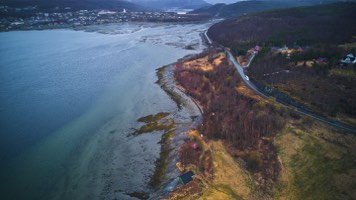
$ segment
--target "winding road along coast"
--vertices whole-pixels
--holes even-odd
[[[356,127],[343,123],[339,121],[333,120],[317,114],[311,112],[284,102],[280,101],[276,99],[277,102],[282,104],[288,107],[292,108],[297,112],[304,115],[312,118],[326,124],[336,128],[343,129],[351,132],[356,133]],[[245,74],[243,69],[241,65],[237,63],[237,61],[229,50],[225,48],[225,51],[231,61],[237,70],[241,78],[246,85],[257,94],[262,97],[267,98],[271,96],[267,94],[262,91],[259,90],[254,83],[249,80]],[[213,42],[209,36],[207,34],[207,30],[206,32],[205,30],[204,35],[210,46]],[[249,62],[248,66],[249,65],[254,57],[254,55]]]

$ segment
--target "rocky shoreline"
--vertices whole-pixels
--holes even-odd
[[[202,122],[203,109],[202,108],[197,101],[183,91],[176,82],[174,78],[174,69],[176,64],[182,62],[193,59],[198,55],[188,55],[174,63],[158,68],[156,72],[158,79],[156,83],[162,88],[177,105],[178,109],[175,113],[171,113],[176,121],[174,133],[170,133],[162,143],[161,142],[162,147],[161,151],[167,153],[159,157],[158,161],[161,163],[165,163],[165,166],[159,165],[156,166],[156,171],[152,179],[161,179],[159,184],[153,185],[153,187],[158,188],[157,192],[150,196],[150,199],[163,198],[171,191],[168,185],[181,173],[175,165],[180,161],[179,154],[180,149],[184,143],[188,140],[188,130],[197,129]],[[163,171],[163,177],[157,177],[158,173]]]
[[[157,70],[158,81],[157,82],[161,87],[172,99],[177,105],[179,109],[182,109],[183,107],[188,111],[189,115],[193,118],[201,117],[203,113],[203,110],[201,106],[197,101],[183,91],[183,89],[179,87],[174,79],[174,67],[176,63],[173,63],[166,66],[162,67],[158,69]],[[187,57],[179,61],[187,60],[188,57]],[[193,126],[194,129],[197,126]],[[200,121],[198,120],[192,120],[195,121]]]

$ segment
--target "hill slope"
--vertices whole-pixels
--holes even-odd
[[[294,7],[300,6],[304,6],[317,4],[320,2],[310,1],[283,1],[279,0],[273,1],[264,1],[260,0],[258,1],[244,1],[238,2],[231,4],[216,4],[212,6],[209,6],[192,11],[191,13],[196,14],[200,14],[213,17],[213,16],[220,17],[231,17],[240,16],[248,13],[276,9]]]
[[[356,124],[356,77],[355,73],[356,65],[350,64],[340,66],[340,60],[349,53],[356,54],[356,27],[353,22],[356,17],[356,3],[337,3],[325,5],[289,9],[244,16],[239,18],[224,21],[214,25],[207,31],[213,40],[233,49],[241,55],[249,49],[257,44],[261,45],[264,49],[254,60],[248,71],[253,80],[283,92],[317,112],[349,123]],[[278,53],[278,48],[285,46],[289,47],[288,54]],[[302,51],[296,51],[300,47]]]

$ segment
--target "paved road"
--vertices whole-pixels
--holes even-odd
[[[252,54],[252,56],[249,61],[247,65],[244,67],[247,67],[247,69],[250,65],[256,54],[254,51]]]
[[[212,41],[207,34],[207,30],[206,32],[205,30],[204,35],[207,40],[209,45],[213,44],[212,43]]]
[[[317,120],[329,125],[349,131],[356,133],[356,128],[347,124],[337,121],[316,114],[294,106],[284,102],[280,101],[276,101],[284,105],[292,108],[297,112],[301,114],[303,114]],[[256,93],[264,98],[268,98],[268,95],[260,91],[251,81],[247,79],[246,75],[244,73],[242,66],[237,63],[235,58],[233,56],[230,51],[226,51],[227,54],[231,62],[233,63],[246,85]]]
[[[346,130],[351,132],[356,133],[356,127],[343,123],[339,121],[333,120],[320,115],[318,115],[309,111],[296,107],[287,103],[276,100],[278,102],[284,105],[294,109],[295,111],[299,113],[310,117],[324,123],[334,127]],[[241,65],[237,63],[237,61],[229,50],[225,50],[230,60],[233,64],[237,70],[245,84],[252,90],[259,95],[264,98],[268,98],[270,96],[269,95],[262,92],[257,88],[255,84],[250,81],[244,73],[244,71]],[[209,44],[212,44],[212,41],[207,34],[207,31],[205,31],[204,34]],[[251,61],[250,61],[248,65],[249,65]]]
[[[245,84],[259,95],[263,97],[264,98],[268,98],[268,96],[267,96],[258,90],[256,86],[250,81],[244,73],[242,66],[239,64],[237,62],[233,55],[232,55],[230,51],[226,51],[227,54],[230,60],[233,64],[237,70]]]

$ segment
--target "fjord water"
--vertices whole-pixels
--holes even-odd
[[[117,25],[89,27],[90,32],[65,30],[27,31],[0,33],[0,181],[0,199],[131,199],[124,193],[135,192],[148,192],[147,183],[154,170],[154,163],[159,154],[160,146],[156,143],[160,140],[161,134],[148,134],[137,137],[127,137],[137,125],[136,119],[143,116],[160,112],[173,112],[178,108],[155,82],[157,79],[155,69],[165,64],[170,63],[187,54],[200,52],[203,47],[199,35],[206,28],[208,24],[162,25],[123,24]],[[186,45],[193,45],[196,50],[185,50]]]

